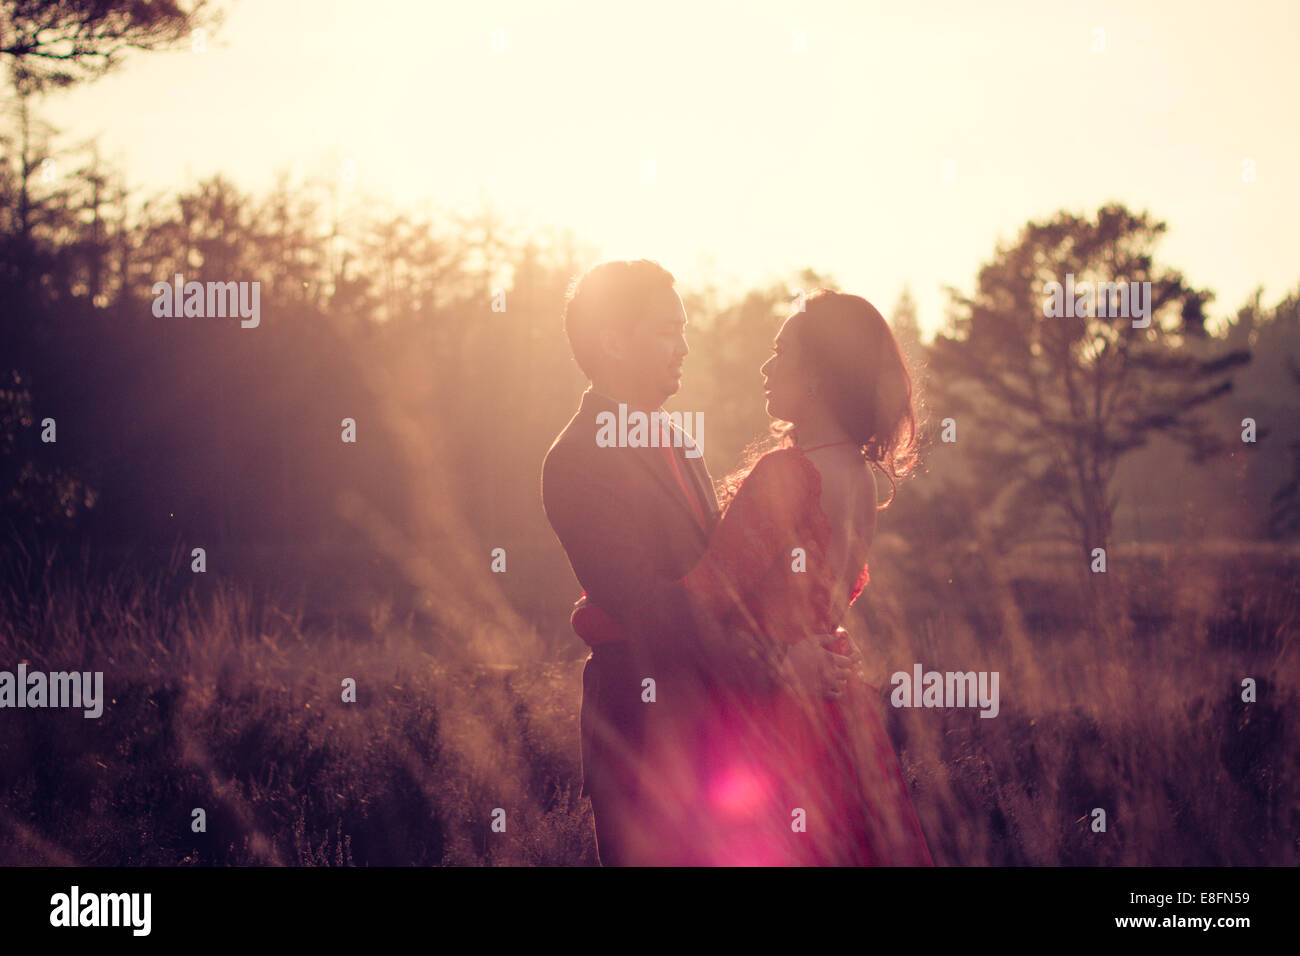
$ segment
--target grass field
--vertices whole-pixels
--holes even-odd
[[[98,721],[67,710],[0,711],[0,865],[586,865],[596,861],[589,808],[580,796],[577,721],[582,660],[570,660],[494,666],[465,653],[463,643],[374,609],[365,634],[304,623],[304,609],[255,603],[228,583],[183,592],[125,571],[89,582],[55,564],[29,573],[0,600],[0,668],[103,670],[108,704]],[[1294,865],[1300,861],[1300,810],[1296,790],[1298,688],[1295,640],[1300,611],[1295,562],[1280,554],[1136,555],[1111,572],[1118,614],[1103,628],[1083,624],[1084,589],[1061,562],[1038,557],[993,565],[957,559],[931,580],[921,581],[880,547],[870,586],[848,624],[863,642],[937,864],[943,865]],[[931,670],[999,670],[1002,708],[994,720],[970,710],[895,710],[888,706],[888,675],[918,661]],[[356,679],[357,703],[341,702],[341,681]],[[1245,676],[1257,681],[1258,701],[1240,700]],[[1106,810],[1107,832],[1092,832],[1092,810]],[[507,811],[504,834],[489,826],[496,807]],[[195,807],[206,813],[206,833],[190,828]]]

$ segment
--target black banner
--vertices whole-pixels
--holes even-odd
[[[7,939],[76,937],[79,941],[193,943],[331,942],[350,935],[417,934],[435,946],[476,926],[496,938],[502,933],[552,934],[559,941],[589,923],[623,925],[630,936],[659,935],[675,924],[715,926],[739,937],[832,930],[866,942],[884,935],[920,945],[1134,937],[1146,945],[1163,939],[1182,945],[1195,935],[1229,946],[1285,929],[1284,906],[1297,888],[1294,868],[1036,868],[904,870],[835,870],[565,869],[139,869],[18,868],[0,871],[4,889],[0,911]]]

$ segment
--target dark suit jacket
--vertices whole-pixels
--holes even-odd
[[[545,511],[588,598],[621,624],[630,637],[626,644],[597,646],[586,666],[581,713],[584,793],[617,793],[639,790],[638,774],[656,772],[655,761],[686,751],[705,696],[725,687],[761,692],[774,686],[777,654],[772,646],[750,636],[725,631],[715,622],[693,612],[686,590],[674,582],[686,574],[706,550],[709,533],[721,516],[711,480],[702,457],[686,457],[682,448],[673,449],[684,478],[691,486],[707,516],[703,527],[659,447],[598,447],[596,415],[604,410],[618,414],[618,404],[588,388],[579,409],[552,445],[543,465],[542,494]],[[643,679],[649,677],[656,682],[656,702],[642,701]]]

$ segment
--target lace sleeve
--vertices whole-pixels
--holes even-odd
[[[745,479],[727,511],[711,535],[707,551],[682,581],[694,601],[707,613],[719,619],[739,619],[754,625],[749,609],[753,595],[774,564],[788,556],[797,541],[797,532],[809,489],[806,460],[790,449],[781,449],[764,455]]]

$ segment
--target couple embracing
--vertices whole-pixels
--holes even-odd
[[[773,446],[715,487],[698,448],[663,414],[662,404],[680,388],[687,318],[671,274],[650,260],[601,263],[574,283],[565,306],[565,328],[576,362],[590,380],[579,409],[552,445],[542,468],[543,507],[584,591],[571,624],[592,650],[584,670],[580,723],[584,794],[591,798],[600,861],[606,865],[933,865],[882,719],[880,694],[861,677],[862,656],[839,623],[868,580],[867,559],[879,506],[873,470],[894,482],[915,462],[916,442],[911,382],[899,347],[880,312],[860,297],[820,289],[785,321],[762,368]],[[617,444],[596,440],[604,422],[636,413],[656,424],[655,441]]]

